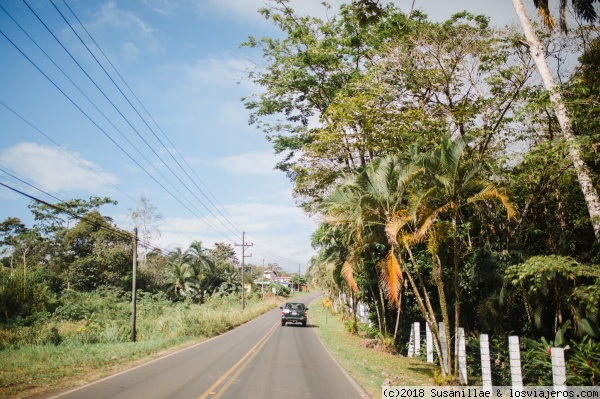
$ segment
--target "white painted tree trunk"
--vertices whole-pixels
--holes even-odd
[[[561,95],[557,87],[545,57],[545,51],[535,32],[522,0],[512,0],[515,9],[528,43],[530,52],[543,81],[545,88],[550,92],[550,97],[555,113],[560,125],[563,136],[568,143],[569,153],[575,169],[588,209],[597,241],[600,241],[600,197],[597,190],[593,185],[590,171],[581,156],[581,148],[577,141],[573,131],[571,122]]]

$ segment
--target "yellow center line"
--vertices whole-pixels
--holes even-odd
[[[268,339],[274,332],[279,322],[277,322],[253,347],[224,374],[197,399],[205,399],[210,395],[216,395],[211,397],[211,399],[218,399],[244,369],[258,352],[266,343]],[[216,388],[224,382],[232,373],[234,373],[228,381],[223,386],[218,393],[215,392]],[[239,369],[235,373],[236,369]]]

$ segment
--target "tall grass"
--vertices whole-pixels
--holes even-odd
[[[29,325],[0,326],[0,397],[20,398],[44,391],[82,384],[160,355],[169,350],[189,345],[232,329],[277,306],[281,302],[276,298],[261,300],[251,296],[247,299],[245,312],[241,310],[241,299],[236,297],[214,298],[203,304],[196,304],[183,302],[173,303],[161,296],[141,294],[137,307],[137,343],[129,342],[131,333],[131,304],[123,298],[118,298],[115,293],[92,294],[70,293],[72,300],[63,302],[62,309],[58,308],[53,316],[43,315]]]

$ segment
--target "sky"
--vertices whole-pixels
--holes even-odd
[[[289,179],[274,167],[278,159],[262,131],[248,124],[249,113],[240,98],[262,90],[243,77],[248,69],[264,63],[258,51],[239,47],[249,36],[262,37],[279,35],[277,30],[256,11],[265,4],[265,0],[45,0],[0,0],[0,183],[50,203],[78,198],[107,197],[118,201],[118,206],[104,205],[99,212],[112,218],[117,226],[132,231],[130,210],[137,207],[140,196],[147,198],[161,216],[157,226],[161,233],[152,243],[163,249],[186,248],[197,239],[210,249],[216,241],[234,245],[240,259],[243,232],[247,245],[245,262],[261,266],[276,263],[288,272],[304,272],[314,251],[309,240],[318,223],[297,208]],[[416,0],[414,6],[438,22],[461,10],[490,16],[495,26],[517,22],[511,0]],[[33,221],[29,208],[31,198],[0,185],[0,220],[17,216],[30,227]],[[321,0],[291,0],[291,7],[303,14],[325,17]],[[411,9],[412,1],[405,0],[393,2],[405,12]],[[336,11],[342,0],[329,0]],[[81,41],[91,49],[93,57]]]

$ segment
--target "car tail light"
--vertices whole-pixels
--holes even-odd
[[[307,317],[307,311],[305,311],[304,314],[305,317]]]

